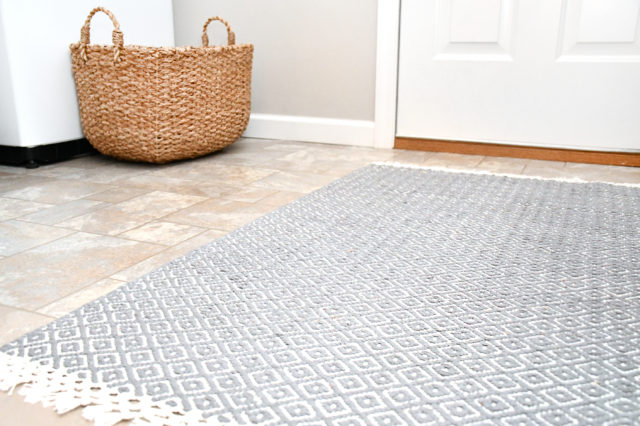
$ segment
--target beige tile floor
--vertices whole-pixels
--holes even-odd
[[[0,340],[2,344],[54,319],[169,261],[233,230],[352,171],[375,161],[391,161],[422,165],[547,177],[580,178],[587,180],[623,183],[640,183],[640,168],[633,168],[396,150],[384,150],[272,140],[243,139],[221,152],[198,159],[160,166],[120,162],[101,156],[86,156],[32,170],[0,165]],[[87,425],[77,410],[60,417],[48,409],[24,403],[19,396],[0,393],[0,425]]]

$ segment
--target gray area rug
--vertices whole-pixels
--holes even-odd
[[[209,421],[275,424],[389,425],[404,424],[640,424],[640,188],[596,183],[576,183],[423,170],[374,165],[358,171],[146,275],[56,321],[1,348],[6,355],[47,364],[47,374],[64,369],[81,381],[90,377],[96,388],[112,388],[111,396],[132,394],[182,413],[207,417]],[[42,389],[33,384],[30,395],[37,400]],[[75,405],[103,404],[99,398]],[[125,418],[146,417],[129,413]]]

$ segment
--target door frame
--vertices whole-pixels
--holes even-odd
[[[378,0],[377,9],[377,30],[375,96],[374,129],[374,148],[393,148],[395,143],[396,131],[397,101],[398,70],[399,60],[400,16],[401,0]]]

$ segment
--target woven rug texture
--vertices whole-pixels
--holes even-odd
[[[1,348],[6,355],[77,375],[115,393],[133,394],[213,422],[333,425],[458,424],[640,424],[640,188],[597,183],[575,183],[370,165],[156,270]]]

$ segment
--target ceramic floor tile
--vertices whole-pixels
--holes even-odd
[[[377,161],[389,161],[393,158],[394,150],[384,149],[375,149],[360,147],[345,147],[337,145],[325,145],[319,144],[318,147],[314,146],[310,149],[325,153],[326,159],[338,162],[357,162],[362,164],[366,164]]]
[[[348,161],[342,161],[334,159],[331,152],[321,151],[309,149],[302,149],[286,154],[280,159],[270,162],[268,167],[282,171],[311,173],[318,174],[328,174],[338,169],[342,170],[348,168],[352,170],[359,167],[368,161],[360,158],[354,158]]]
[[[257,187],[247,186],[245,187],[239,187],[235,190],[227,192],[223,196],[223,198],[231,200],[244,202],[251,203],[259,201],[267,197],[274,196],[278,191],[270,189],[263,188]]]
[[[640,167],[628,167],[610,166],[610,174],[606,182],[619,183],[640,184]]]
[[[194,188],[193,195],[197,195],[209,198],[216,198],[238,191],[238,187],[236,182],[231,181],[227,183],[223,182],[196,182]]]
[[[15,198],[51,204],[59,204],[85,197],[94,193],[102,191],[109,188],[109,186],[101,184],[88,183],[80,181],[66,180],[49,179],[45,182],[36,183],[11,191],[5,192],[4,197]]]
[[[126,232],[120,235],[120,237],[141,241],[171,246],[190,238],[206,230],[205,229],[188,225],[174,223],[168,222],[154,221],[141,226]]]
[[[53,321],[54,317],[22,310],[7,306],[0,305],[0,324],[3,324],[0,328],[0,346],[1,346],[13,340],[34,329]]]
[[[189,195],[209,197],[216,197],[220,195],[238,189],[230,183],[197,181],[171,177],[157,174],[146,174],[124,179],[118,182],[119,185],[129,188],[135,188],[139,190],[169,192]]]
[[[219,230],[232,230],[236,228],[241,224],[247,223],[255,218],[255,213],[249,212],[242,213],[238,210],[249,207],[253,204],[224,199],[212,199],[167,216],[162,219],[166,221]]]
[[[28,310],[35,310],[71,294],[96,281],[107,277],[155,254],[166,247],[119,238],[83,233],[76,233],[10,257],[0,260],[0,268],[3,272],[0,276],[0,304]]]
[[[328,165],[322,173],[327,176],[330,176],[334,178],[339,178],[347,175],[369,164],[369,162],[362,163],[344,162],[340,163],[340,162],[327,161]]]
[[[279,158],[268,162],[268,166],[272,174],[276,171],[299,172],[304,172],[321,174],[327,169],[317,164],[321,161],[308,159],[303,161],[299,160],[288,160],[285,158]]]
[[[210,154],[196,159],[198,161],[211,161],[219,157],[225,157],[234,153],[262,152],[269,143],[263,143],[266,141],[261,139],[243,138],[242,137],[235,142],[227,146],[221,150],[216,151]]]
[[[493,173],[516,174],[521,174],[529,160],[525,159],[508,158],[500,157],[486,157],[474,168]]]
[[[209,219],[208,224],[211,229],[230,231],[237,229],[239,227],[249,223],[266,213],[246,211],[236,211],[229,213],[219,213],[213,218]]]
[[[286,153],[281,159],[282,162],[293,163],[297,163],[303,165],[307,163],[312,163],[315,161],[321,161],[326,160],[332,158],[333,151],[327,151],[323,149],[299,148]]]
[[[234,230],[257,219],[258,218],[274,210],[279,206],[261,201],[245,207],[241,207],[231,212],[224,213],[220,213],[210,222],[210,228],[221,230],[230,231]]]
[[[273,194],[262,199],[260,202],[266,204],[270,204],[274,206],[279,207],[289,203],[305,195],[305,194],[297,192],[283,191],[278,191]]]
[[[26,174],[27,170],[25,167],[10,166],[4,165],[0,165],[0,172],[10,174]]]
[[[31,175],[69,180],[86,179],[92,175],[92,171],[95,171],[95,168],[89,169],[72,167],[59,163],[53,165],[43,166],[36,169],[29,170],[27,174]]]
[[[113,206],[110,206],[105,208],[81,215],[58,223],[57,227],[98,234],[114,236],[140,226],[151,220],[125,213]]]
[[[151,174],[189,180],[230,184],[232,181],[234,185],[247,185],[274,173],[274,170],[261,168],[236,165],[204,164],[187,164],[157,171]]]
[[[187,169],[196,166],[209,165],[255,165],[259,163],[256,153],[261,152],[261,150],[255,148],[254,144],[244,145],[239,142],[237,142],[223,149],[204,156],[193,159],[185,160],[156,166],[151,172],[156,173],[166,170],[177,168],[178,169]],[[243,164],[243,161],[236,161],[241,158],[249,163]]]
[[[96,170],[103,167],[117,169],[124,172],[133,171],[145,172],[154,170],[158,165],[143,163],[122,161],[106,156],[98,154],[78,157],[62,162],[54,164],[52,167],[67,167],[91,169]]]
[[[421,151],[394,150],[393,154],[389,161],[391,161],[405,164],[418,165],[424,165],[427,159],[431,158],[435,153],[431,152]]]
[[[265,151],[259,153],[251,152],[221,153],[218,155],[206,158],[207,162],[210,164],[235,165],[260,168],[263,167],[268,167],[269,163],[282,157],[282,153],[278,151],[273,152]]]
[[[5,193],[10,192],[15,192],[21,190],[30,186],[35,186],[47,183],[50,179],[43,177],[33,176],[25,174],[11,174],[0,177],[0,194],[4,195]]]
[[[526,165],[531,168],[543,168],[548,169],[552,168],[553,169],[560,170],[564,168],[567,163],[560,161],[539,160],[531,159],[524,159],[527,163]]]
[[[233,213],[244,214],[257,214],[258,216],[262,216],[274,210],[278,207],[273,201],[268,201],[262,200],[244,207],[241,207],[233,211]]]
[[[68,167],[79,168],[94,169],[98,166],[103,165],[102,159],[106,159],[107,157],[97,154],[88,155],[80,156],[73,158],[57,163],[44,167]]]
[[[292,141],[288,140],[270,139],[266,139],[246,137],[242,137],[234,144],[230,146],[235,147],[242,147],[243,150],[252,149],[256,149],[265,150],[274,147],[278,149],[286,149],[286,146],[292,145],[296,145],[300,146],[309,145],[308,143]]]
[[[291,154],[283,159],[270,162],[268,166],[280,171],[298,173],[307,173],[337,177],[343,176],[362,167],[371,161],[364,159],[352,159],[348,161],[342,161],[333,159],[323,155],[319,156],[314,152],[303,151],[303,152]],[[311,155],[308,157],[303,157],[306,155]]]
[[[178,244],[140,262],[113,275],[112,278],[128,282],[133,280],[175,259],[212,241],[225,235],[227,232],[215,230],[209,230],[205,232]]]
[[[429,166],[433,166],[464,169],[473,168],[477,166],[484,158],[483,156],[469,155],[450,153],[445,153],[440,152],[432,154],[432,156],[425,160],[424,165]]]
[[[284,191],[307,193],[320,188],[336,179],[335,177],[323,175],[299,172],[287,172],[279,171],[267,177],[253,183],[254,186]]]
[[[206,200],[205,197],[158,191],[154,191],[114,205],[113,208],[130,215],[143,219],[150,220],[155,219]]]
[[[0,221],[8,220],[42,210],[52,206],[49,204],[39,203],[35,202],[9,198],[0,198]]]
[[[45,306],[37,310],[38,313],[51,317],[58,318],[112,291],[127,283],[111,278],[107,278],[91,284],[84,288],[63,298]]]
[[[119,187],[100,192],[89,195],[85,199],[110,203],[117,203],[128,200],[137,196],[145,194],[151,191],[145,189],[132,187],[121,186]]]
[[[567,178],[571,177],[570,171],[565,167],[566,163],[554,161],[534,160],[528,160],[525,167],[521,173],[522,175],[535,177],[552,178]]]
[[[253,146],[257,145],[256,141],[260,141],[260,145],[264,151],[272,151],[276,150],[281,151],[297,151],[303,149],[307,149],[313,146],[321,147],[328,146],[334,146],[330,144],[325,144],[317,143],[311,144],[303,142],[287,140],[270,140],[264,139],[260,140],[256,139],[246,138],[244,142],[247,146]]]
[[[287,152],[290,152],[285,149],[280,149],[277,144],[267,142],[263,140],[246,140],[239,141],[226,148],[211,155],[200,158],[196,163],[201,164],[241,165],[247,166],[261,166],[279,158]]]
[[[89,168],[71,167],[62,165],[56,167],[46,168],[41,170],[37,169],[29,174],[36,176],[44,176],[54,178],[69,180],[81,180],[85,182],[109,184],[127,177],[135,176],[149,171],[145,169],[133,169],[115,166],[111,166],[97,165],[93,168]]]
[[[62,204],[55,205],[37,212],[20,217],[21,221],[33,222],[42,224],[53,225],[68,219],[108,206],[108,204],[97,201],[81,199]]]
[[[0,255],[9,256],[62,237],[71,234],[73,231],[58,228],[15,220],[11,220],[0,223]]]
[[[594,181],[607,182],[611,176],[611,166],[575,163],[567,163],[564,167],[563,174],[568,177],[572,177],[587,181]]]

